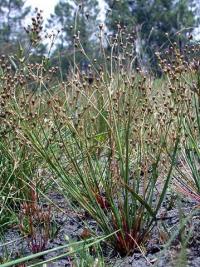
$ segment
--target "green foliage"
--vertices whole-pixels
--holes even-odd
[[[200,164],[200,119],[199,108],[198,91],[196,91],[196,95],[194,101],[195,111],[192,120],[186,119],[183,123],[186,139],[183,145],[182,152],[180,158],[181,164],[177,168],[178,172],[175,177],[175,183],[177,187],[179,192],[188,197],[192,199],[198,203],[200,203]]]
[[[167,0],[146,0],[124,1],[112,1],[108,0],[107,3],[110,8],[109,14],[110,14],[106,20],[108,28],[112,32],[116,32],[117,24],[123,26],[124,24],[136,32],[136,37],[138,44],[138,58],[140,61],[141,66],[147,63],[145,57],[146,54],[151,61],[151,67],[155,67],[156,63],[155,52],[168,46],[170,41],[172,43],[178,39],[181,48],[185,39],[183,35],[177,38],[177,33],[179,32],[191,33],[196,22],[194,10],[190,8],[192,1],[183,0],[179,1]]]
[[[136,21],[135,18],[132,13],[129,3],[129,1],[119,1],[107,0],[104,2],[106,2],[109,8],[107,11],[106,24],[109,30],[113,32],[116,32],[117,30],[117,25],[119,25],[122,27],[126,26],[130,31],[136,25]]]
[[[87,258],[88,249],[89,249],[94,246],[98,248],[98,244],[103,241],[104,241],[109,237],[114,234],[110,235],[96,238],[90,238],[86,240],[83,240],[75,242],[71,242],[62,246],[58,246],[58,247],[41,252],[13,260],[9,260],[1,265],[3,267],[10,267],[15,266],[19,264],[24,264],[28,263],[30,267],[39,266],[43,265],[47,263],[53,263],[53,264],[58,260],[70,256],[74,257],[73,256],[77,257],[77,256],[81,255],[81,261],[85,264],[87,264],[83,266],[88,266],[92,259],[91,258],[93,257]],[[58,252],[60,251],[59,256],[50,257],[49,259],[45,260],[39,260],[45,255],[47,255],[52,252]],[[98,266],[103,267],[104,265],[103,261],[99,260],[98,262]],[[84,252],[85,250],[85,254],[84,256]],[[95,263],[95,259],[93,262]]]
[[[5,53],[5,52],[7,48],[9,52],[10,51],[12,46],[17,40],[21,34],[22,24],[22,22],[29,13],[30,11],[30,7],[24,7],[25,3],[25,1],[21,0],[1,0],[0,9],[0,40],[1,46],[0,53]],[[3,48],[2,46],[7,46]]]

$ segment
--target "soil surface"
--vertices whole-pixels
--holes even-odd
[[[179,207],[175,206],[173,203],[171,194],[168,194],[160,212],[157,225],[154,229],[152,236],[147,245],[142,252],[138,250],[131,256],[121,258],[112,248],[106,245],[103,245],[103,250],[106,266],[120,267],[145,267],[149,266],[168,267],[178,266],[199,267],[200,265],[200,221],[199,210],[195,209],[197,203],[185,198],[179,200]],[[69,204],[63,196],[59,193],[54,192],[49,194],[49,198],[57,205],[52,208],[53,217],[52,221],[55,230],[54,235],[46,246],[46,249],[57,247],[61,245],[65,245],[68,241],[75,241],[80,240],[85,230],[89,228],[101,236],[101,233],[94,220],[93,220],[77,207],[78,213],[69,208]],[[27,238],[22,238],[19,230],[15,225],[15,227],[8,229],[5,234],[4,239],[0,241],[0,257],[4,257],[7,255],[14,259],[17,255],[27,255],[31,253],[27,244]],[[63,266],[72,266],[72,259],[67,257],[48,264],[49,267]],[[55,256],[59,254],[55,252],[49,254],[42,259],[44,260]],[[193,213],[192,218],[185,222],[184,220],[190,216],[192,211]],[[168,233],[174,237],[170,240]],[[7,246],[3,246],[2,243],[8,243]],[[184,243],[188,237],[188,241],[186,245]],[[182,227],[182,231],[178,230]],[[186,259],[187,264],[184,263]]]

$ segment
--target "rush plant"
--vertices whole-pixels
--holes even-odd
[[[166,193],[170,180],[172,169],[176,158],[179,136],[179,131],[177,131],[174,144],[170,143],[170,121],[161,127],[157,122],[149,101],[147,95],[150,94],[145,77],[133,78],[131,83],[126,82],[123,76],[118,75],[118,84],[113,80],[105,84],[100,95],[95,91],[87,93],[79,88],[76,95],[80,96],[79,108],[83,110],[76,122],[66,116],[67,102],[60,99],[51,100],[49,120],[51,120],[53,139],[49,137],[49,132],[43,123],[38,123],[37,128],[30,131],[29,125],[23,122],[22,129],[23,135],[36,151],[45,161],[56,176],[64,192],[81,205],[96,222],[105,235],[118,231],[109,240],[121,255],[133,253],[135,249],[146,243],[157,220],[157,215]],[[101,98],[101,109],[99,109],[99,98]],[[103,128],[99,127],[99,123],[104,124]],[[87,105],[86,109],[80,105]],[[146,86],[142,86],[142,81]]]
[[[184,195],[194,200],[199,204],[200,202],[200,123],[199,104],[198,95],[194,95],[193,101],[194,107],[194,114],[192,120],[186,119],[184,121],[185,141],[183,144],[182,153],[180,157],[180,163],[177,169],[179,173],[175,175],[175,184],[180,192]]]

